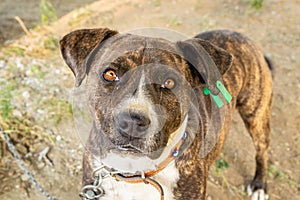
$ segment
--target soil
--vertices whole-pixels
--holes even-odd
[[[9,43],[25,34],[21,27],[18,23],[14,18],[15,16],[19,16],[23,21],[28,29],[31,29],[42,23],[41,16],[41,10],[40,6],[41,0],[28,0],[30,1],[16,0],[13,1],[9,0],[1,0],[0,7],[0,45],[4,43]],[[48,0],[55,9],[56,15],[58,18],[75,9],[81,6],[84,6],[94,1],[92,0],[81,1],[79,0],[71,0],[73,1],[67,0],[63,1],[57,0]]]
[[[245,34],[261,45],[263,50],[271,59],[275,65],[273,102],[272,111],[272,126],[271,141],[269,153],[270,165],[268,172],[268,192],[271,200],[282,199],[300,199],[300,102],[300,75],[299,71],[300,61],[298,57],[300,53],[300,27],[299,20],[300,0],[273,0],[265,1],[262,9],[258,10],[251,8],[247,0],[219,0],[213,1],[199,0],[181,1],[173,0],[169,1],[157,0],[102,0],[70,13],[62,17],[50,26],[32,31],[33,36],[27,36],[18,40],[16,44],[26,49],[26,56],[49,62],[53,68],[47,69],[51,75],[56,73],[55,78],[58,96],[69,100],[74,78],[60,57],[58,50],[48,52],[41,51],[41,40],[50,36],[60,38],[69,31],[80,28],[107,27],[121,31],[126,31],[144,27],[161,27],[175,30],[189,36],[211,29],[231,29]],[[27,162],[38,180],[50,193],[61,199],[79,199],[77,195],[80,189],[82,146],[78,137],[71,117],[65,117],[60,123],[49,127],[59,139],[51,144],[51,151],[48,156],[55,166],[45,165],[39,168],[40,161]],[[245,192],[245,188],[254,175],[255,169],[255,151],[251,139],[237,113],[233,119],[233,124],[220,157],[228,163],[229,167],[217,173],[215,165],[211,167],[208,188],[209,199],[218,200],[250,199]],[[28,186],[28,181],[20,176],[20,172],[9,170],[1,178],[8,188],[1,193],[0,199],[42,199],[40,193],[32,186]],[[8,165],[13,169],[17,168],[13,159],[8,159],[3,169]],[[41,86],[48,90],[48,83],[40,82]],[[9,58],[4,58],[6,63]],[[46,92],[44,97],[48,98]]]

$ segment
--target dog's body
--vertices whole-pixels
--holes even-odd
[[[267,149],[269,144],[270,124],[270,108],[272,96],[272,81],[268,63],[261,50],[249,39],[238,33],[227,31],[215,31],[203,33],[190,40],[173,44],[160,39],[143,37],[127,34],[123,35],[108,29],[96,29],[92,30],[81,30],[70,33],[60,41],[63,56],[76,78],[76,85],[79,86],[87,74],[89,106],[94,116],[93,127],[87,145],[87,150],[84,156],[83,173],[83,185],[94,183],[93,171],[102,164],[102,159],[107,161],[110,154],[120,160],[128,155],[129,160],[124,161],[126,165],[140,157],[145,161],[159,157],[175,133],[180,135],[183,124],[188,135],[195,135],[185,151],[175,160],[150,176],[162,186],[166,200],[173,199],[183,200],[198,199],[205,199],[207,178],[209,167],[216,158],[221,149],[225,139],[231,119],[232,111],[237,108],[253,140],[257,152],[256,157],[256,173],[254,179],[250,184],[249,192],[253,192],[253,199],[261,200],[266,198]],[[197,61],[192,54],[199,50],[198,54],[203,54],[202,49],[211,57],[222,76],[223,83],[232,97],[232,102],[223,106],[226,110],[222,123],[215,136],[216,142],[205,150],[207,138],[211,137],[207,126],[211,121],[213,114],[211,110],[213,106],[210,97],[203,94],[203,89],[215,78],[200,66],[191,66]],[[104,196],[100,199],[159,199],[160,195],[152,185],[141,182],[133,184],[111,178],[103,180],[102,186],[105,191]],[[175,78],[164,80],[160,86],[156,80],[149,78],[156,68],[152,63],[165,65],[182,75],[186,79],[182,81],[174,72],[170,72]],[[192,106],[186,108],[185,103],[189,105],[192,98],[188,94],[192,90],[196,98],[197,110]],[[158,104],[166,109],[161,117],[160,111],[154,106]],[[134,174],[134,167],[120,167],[124,170]],[[113,40],[105,44],[103,40],[114,37]],[[141,72],[137,70],[140,65],[146,65]],[[110,62],[117,66],[109,67],[105,66]],[[104,140],[110,141],[114,146],[107,145]],[[210,92],[217,95],[212,85]],[[190,127],[198,122],[196,130]],[[201,150],[205,152],[199,157]],[[192,129],[196,133],[189,133]],[[178,51],[181,56],[175,55]],[[188,86],[191,90],[185,90]],[[121,51],[125,48],[126,52]]]

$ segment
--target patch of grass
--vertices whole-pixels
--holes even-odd
[[[285,179],[287,178],[287,175],[281,171],[276,168],[275,166],[270,164],[268,167],[268,176],[275,179],[275,180],[278,179],[276,180]]]
[[[244,0],[242,1],[248,4],[250,4],[251,8],[253,8],[257,10],[261,9],[263,7],[264,1],[265,0]]]
[[[229,168],[229,164],[227,162],[224,158],[221,158],[215,161],[215,174],[218,179],[220,179],[221,183],[221,185],[225,186],[230,192],[230,193],[236,195],[234,196],[238,196],[241,198],[245,196],[246,196],[246,194],[244,190],[236,186],[229,183],[226,177],[223,172],[227,169]]]
[[[178,26],[182,24],[181,19],[180,21],[177,17],[173,17],[169,19],[169,24],[173,26]]]
[[[13,106],[11,104],[12,96],[12,92],[15,88],[15,85],[11,83],[8,83],[5,87],[0,90],[0,108],[1,114],[3,118],[5,121],[9,119],[11,115],[13,108]]]
[[[273,178],[275,180],[281,180],[286,181],[290,184],[289,185],[296,187],[296,188],[299,187],[299,183],[298,183],[292,179],[285,173],[282,171],[278,169],[274,165],[270,164],[268,167],[267,175],[271,178]]]
[[[70,26],[72,26],[78,24],[83,21],[84,18],[86,18],[92,14],[92,12],[90,10],[86,9],[85,9],[82,13],[79,9],[78,12],[74,17],[74,18],[69,21],[68,24]]]
[[[50,98],[45,101],[42,106],[44,107],[44,106],[48,108],[49,110],[50,118],[56,125],[60,123],[65,117],[71,116],[73,115],[72,106],[71,104],[64,99],[53,97],[55,98]]]
[[[49,23],[53,22],[57,20],[56,10],[51,3],[47,0],[41,0],[40,5],[41,19],[41,23],[44,24],[51,24]]]
[[[21,117],[17,117],[9,118],[11,119],[5,121],[1,119],[1,114],[0,117],[0,124],[11,139],[12,143],[16,145],[17,151],[22,155],[24,156],[29,153],[34,153],[36,145],[42,142],[50,142],[54,143],[55,141],[55,137],[45,132],[45,128],[38,125],[36,123],[33,118],[26,114],[25,114]],[[7,149],[3,149],[2,156],[3,156],[8,153]],[[1,139],[0,142],[2,142]],[[21,149],[22,151],[19,150]]]
[[[263,6],[264,0],[252,0],[251,7],[257,9],[261,9]]]
[[[154,7],[158,7],[161,6],[161,1],[159,0],[152,0],[151,3]]]
[[[45,76],[47,72],[45,72],[41,70],[41,66],[35,64],[31,64],[29,70],[30,68],[30,73],[32,73],[32,76],[37,77],[39,79],[43,79]]]
[[[50,50],[55,51],[58,49],[58,39],[52,36],[50,37],[44,41],[44,46],[45,48]]]
[[[3,49],[3,53],[7,56],[11,56],[15,55],[23,57],[25,53],[25,50],[23,48],[16,46],[9,46]]]
[[[212,18],[206,17],[204,17],[200,19],[198,23],[198,26],[199,24],[201,30],[203,31],[207,31],[216,27],[216,22],[211,19]]]
[[[215,161],[215,167],[216,167],[215,172],[217,175],[221,172],[219,171],[223,171],[228,168],[229,168],[229,164],[227,163],[225,159],[221,158]]]

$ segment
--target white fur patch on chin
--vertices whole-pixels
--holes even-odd
[[[141,183],[129,183],[122,181],[117,181],[111,177],[103,179],[102,186],[106,194],[100,200],[160,200],[160,195],[159,191],[149,184]],[[154,176],[152,178],[158,182],[163,187],[165,198],[165,200],[173,200],[174,198],[173,193],[173,189],[177,186],[177,182],[179,179],[179,174],[178,170],[175,165],[175,162],[172,162],[163,170]],[[102,163],[98,163],[96,166],[100,165]]]
[[[121,172],[134,173],[144,171],[148,171],[155,170],[157,166],[152,162],[154,161],[147,157],[140,157],[129,155],[122,155],[109,152],[106,157],[101,160],[103,164],[109,167],[111,167]]]
[[[269,195],[265,193],[266,192],[262,189],[257,190],[253,192],[250,183],[247,187],[247,190],[248,196],[251,196],[251,200],[267,200],[269,199]]]

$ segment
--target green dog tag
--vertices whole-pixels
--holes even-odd
[[[232,99],[232,97],[228,91],[222,83],[222,82],[218,80],[216,83],[216,85],[219,90],[222,94],[224,98],[225,98],[228,103],[230,103]]]
[[[204,93],[205,95],[209,95],[209,93],[218,107],[219,108],[220,108],[224,105],[221,99],[218,95],[214,95],[210,93],[210,91],[206,86],[204,89]]]

